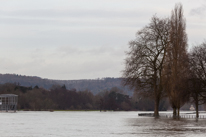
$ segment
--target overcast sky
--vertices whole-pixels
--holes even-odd
[[[72,79],[91,79],[107,77],[120,77],[124,66],[125,51],[128,50],[128,42],[135,38],[135,33],[149,23],[152,16],[156,14],[159,17],[169,17],[176,3],[182,2],[187,25],[188,43],[190,48],[194,45],[201,43],[206,39],[206,0],[0,0],[0,73],[5,74],[5,73],[18,74],[32,76],[38,76],[43,78],[71,80]]]

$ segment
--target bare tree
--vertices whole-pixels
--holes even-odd
[[[189,85],[189,89],[191,93],[191,97],[193,98],[193,102],[195,103],[196,113],[196,118],[199,118],[198,105],[206,103],[206,42],[203,42],[201,45],[197,46],[194,47],[190,53],[189,59],[190,67],[190,74]]]
[[[164,61],[166,55],[166,51],[167,47],[169,44],[169,38],[170,22],[168,18],[161,19],[155,16],[153,16],[149,25],[145,27],[141,30],[137,32],[136,37],[136,39],[130,42],[129,45],[130,50],[126,53],[127,57],[125,61],[125,68],[123,72],[123,81],[124,85],[129,85],[130,87],[135,89],[135,91],[142,95],[151,97],[155,100],[155,105],[154,116],[157,117],[159,116],[159,103],[161,98],[163,94],[163,84],[162,86],[163,80],[162,73],[163,69]]]
[[[179,111],[180,107],[184,104],[187,99],[185,95],[189,95],[186,92],[184,82],[187,78],[188,71],[188,67],[187,59],[188,61],[187,50],[187,41],[186,26],[185,19],[183,15],[183,9],[181,4],[176,4],[174,9],[172,12],[170,23],[171,23],[170,36],[170,43],[167,49],[166,61],[164,73],[165,75],[165,79],[167,87],[166,86],[168,96],[172,107],[173,109],[173,115],[176,116],[176,108],[178,111],[178,117],[179,115]]]

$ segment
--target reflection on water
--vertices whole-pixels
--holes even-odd
[[[111,136],[109,137],[138,137],[136,136],[145,137],[155,137],[153,136],[162,137],[169,136],[184,137],[205,136],[206,132],[206,119],[201,119],[197,120],[193,119],[187,119],[175,120],[167,118],[163,118],[157,119],[150,117],[138,117],[138,112],[88,112],[84,111],[80,112],[74,112],[66,111],[64,112],[28,112],[6,113],[0,113],[0,136],[4,137],[58,137],[79,136],[88,137],[94,136],[103,137]]]
[[[170,136],[185,137],[192,136],[190,137],[199,136],[205,136],[206,134],[206,119],[198,119],[200,120],[192,119],[181,119],[177,120],[170,118],[172,119],[166,118],[161,118],[157,119],[153,118],[133,118],[128,121],[128,123],[130,123],[133,128],[134,126],[134,131],[136,131],[139,136]]]

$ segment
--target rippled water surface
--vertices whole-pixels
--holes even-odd
[[[103,112],[93,111],[89,112],[85,111],[80,112],[76,111],[67,111],[45,112],[25,112],[21,112],[13,113],[0,113],[0,136],[3,137],[70,137],[74,136],[101,137],[138,137],[136,136],[144,137],[153,136],[162,137],[170,136],[183,137],[206,136],[206,119],[201,119],[197,120],[193,119],[187,119],[175,120],[167,118],[163,118],[157,119],[150,117],[138,117],[138,112]]]

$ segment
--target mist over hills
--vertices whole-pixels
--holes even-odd
[[[67,89],[76,89],[76,91],[81,91],[88,90],[92,92],[95,95],[102,91],[109,90],[113,87],[116,87],[122,90],[127,94],[131,96],[132,96],[133,92],[132,90],[131,90],[127,87],[123,87],[121,84],[121,78],[110,78],[110,77],[99,79],[93,79],[75,80],[59,80],[45,79],[35,76],[27,76],[15,74],[0,74],[0,84],[9,83],[15,83],[21,85],[21,86],[32,87],[36,86],[47,89],[51,89],[54,86],[61,86],[65,85]]]

